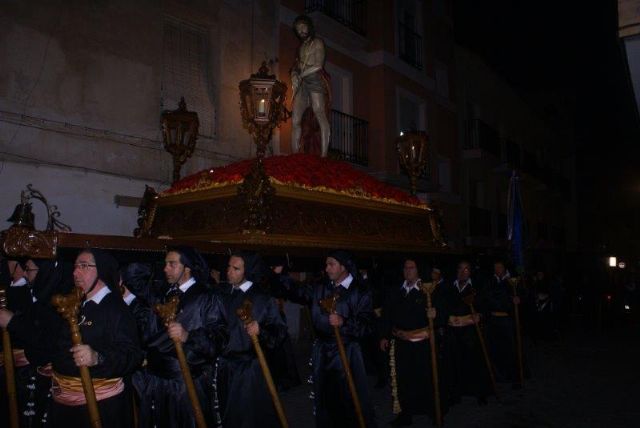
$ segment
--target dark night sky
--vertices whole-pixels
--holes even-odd
[[[590,231],[594,225],[611,216],[624,217],[622,224],[632,224],[638,211],[640,195],[640,176],[636,166],[640,148],[640,127],[622,44],[617,35],[617,0],[572,1],[521,1],[491,0],[484,2],[473,0],[455,0],[454,17],[456,38],[459,43],[477,52],[518,91],[525,97],[549,93],[568,101],[568,115],[577,143],[579,220],[584,234],[595,237]],[[608,231],[603,231],[602,236],[612,236]]]

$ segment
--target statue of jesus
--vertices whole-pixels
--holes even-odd
[[[293,25],[294,31],[301,42],[291,74],[293,96],[292,119],[292,149],[294,153],[300,151],[301,145],[307,153],[312,149],[310,140],[314,137],[307,135],[303,135],[303,118],[306,122],[308,116],[310,120],[316,119],[320,130],[320,153],[322,157],[327,157],[331,132],[328,117],[330,110],[330,92],[329,77],[324,69],[325,57],[325,46],[323,41],[315,36],[315,32],[312,20],[304,14],[296,18]],[[305,112],[310,106],[314,115],[305,114]],[[304,126],[305,131],[312,126]]]

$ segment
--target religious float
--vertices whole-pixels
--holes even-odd
[[[253,137],[257,148],[256,158],[202,171],[180,179],[180,168],[193,152],[198,132],[198,114],[187,111],[184,99],[177,110],[164,112],[161,118],[165,148],[174,159],[174,182],[171,187],[158,193],[149,186],[145,191],[139,211],[138,225],[132,237],[77,234],[58,221],[57,207],[48,205],[43,195],[29,187],[11,220],[15,224],[0,236],[3,252],[9,256],[55,257],[59,248],[97,247],[131,253],[163,252],[168,245],[192,245],[208,254],[227,254],[231,249],[242,248],[258,250],[266,254],[294,254],[298,256],[316,256],[331,248],[344,248],[360,253],[442,253],[448,251],[442,231],[442,215],[439,209],[415,197],[416,179],[426,164],[428,139],[424,133],[407,133],[396,141],[400,164],[411,179],[412,195],[379,181],[345,161],[301,153],[284,156],[264,156],[274,129],[291,115],[285,107],[286,86],[268,74],[268,68],[264,62],[259,71],[239,84],[243,125]],[[49,223],[45,231],[34,230],[29,205],[31,199],[39,199],[47,205]],[[140,254],[125,258],[135,259]]]

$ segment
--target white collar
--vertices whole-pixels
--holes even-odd
[[[127,306],[130,306],[133,301],[137,297],[132,293],[130,293],[126,296],[122,298]]]
[[[242,292],[246,293],[251,287],[253,284],[253,282],[251,281],[245,281],[245,282],[241,284],[238,286],[233,286],[234,290],[237,289],[238,289],[242,290]]]
[[[459,287],[459,281],[456,279],[454,282],[454,284],[460,293],[468,286],[473,284],[471,278],[468,278],[462,288]]]
[[[408,282],[406,279],[403,283],[402,287],[408,292],[409,292],[413,289],[420,290],[418,286],[417,285],[418,281],[421,281],[419,278],[413,285],[409,286]]]
[[[27,285],[27,281],[26,278],[23,277],[18,280],[19,281],[11,282],[10,286],[13,287],[21,287]]]
[[[502,281],[506,280],[510,278],[510,274],[509,271],[506,271],[504,275],[500,278],[497,274],[494,274],[494,276],[498,281]]]
[[[92,301],[96,303],[96,304],[100,304],[100,303],[106,295],[107,295],[112,292],[111,291],[105,284],[100,290],[96,292],[93,296],[85,301],[85,303],[88,301]]]
[[[350,286],[353,281],[354,278],[353,277],[350,273],[342,282],[335,284],[336,288],[337,286],[341,286],[345,288],[345,289],[349,289]]]
[[[184,293],[186,293],[189,288],[196,283],[195,277],[194,279],[193,277],[191,278],[179,286],[180,291]]]

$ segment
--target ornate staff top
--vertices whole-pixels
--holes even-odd
[[[80,306],[84,298],[84,292],[81,288],[75,287],[73,291],[66,295],[58,294],[52,297],[52,303],[57,309],[63,318],[67,320],[70,325],[77,325],[77,319]]]
[[[241,306],[236,309],[236,313],[239,318],[246,324],[247,324],[253,321],[252,312],[252,303],[249,299],[245,299]]]
[[[179,301],[179,296],[175,295],[169,299],[169,301],[163,304],[159,303],[153,306],[155,311],[160,317],[166,326],[175,321],[176,320],[177,312]]]
[[[336,304],[339,296],[338,294],[334,294],[331,296],[326,298],[319,301],[320,306],[326,313],[331,314],[335,313],[336,311]]]

